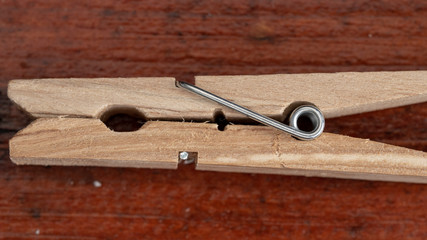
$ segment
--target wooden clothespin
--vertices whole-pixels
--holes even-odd
[[[427,183],[427,154],[423,152],[352,137],[328,133],[324,133],[313,141],[300,141],[285,133],[265,126],[239,124],[249,120],[246,116],[177,87],[174,78],[103,78],[85,79],[58,79],[14,80],[9,83],[8,97],[37,119],[10,139],[10,157],[17,164],[162,168],[169,169],[177,168],[178,161],[196,160],[196,169],[201,170],[281,174]],[[309,103],[317,106],[326,118],[348,115],[427,101],[427,71],[408,71],[404,72],[333,73],[329,74],[293,74],[250,76],[196,76],[196,85],[213,93],[262,114],[284,122],[296,106]],[[108,129],[100,119],[130,108],[143,116],[148,121],[139,130],[132,132],[115,132]],[[218,114],[223,114],[230,123],[224,131],[218,131],[217,124],[210,124]]]

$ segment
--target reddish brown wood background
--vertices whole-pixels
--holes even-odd
[[[427,69],[427,2],[423,0],[360,0],[230,1],[114,1],[110,0],[84,1],[25,1],[1,0],[0,8],[0,239],[7,239],[218,239],[284,239],[427,239],[427,185],[248,174],[201,172],[186,168],[177,171],[115,168],[14,166],[8,156],[8,141],[16,131],[30,122],[6,97],[7,81],[17,78],[171,76],[189,79],[193,75],[247,74]],[[427,151],[427,103],[327,121],[327,131],[371,139],[420,150]],[[99,181],[103,186],[95,188],[94,181]]]

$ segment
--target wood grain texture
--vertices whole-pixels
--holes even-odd
[[[171,76],[186,79],[195,75],[246,75],[289,73],[363,71],[427,70],[426,4],[425,0],[349,1],[318,1],[308,0],[274,1],[99,1],[5,0],[0,5],[0,238],[7,239],[186,239],[284,239],[426,239],[427,232],[426,185],[256,174],[205,172],[184,168],[176,170],[161,170],[117,168],[16,166],[9,160],[8,141],[20,129],[24,128],[31,120],[19,111],[6,96],[7,82],[13,79]],[[427,151],[427,103],[331,119],[327,120],[326,131]],[[99,181],[103,186],[95,188],[94,181]]]
[[[234,101],[257,112],[274,116],[280,119],[292,103],[307,102],[314,104],[321,110],[326,118],[330,118],[354,114],[423,102],[427,102],[427,71],[401,71],[399,72],[373,72],[357,73],[353,72],[333,73],[294,74],[276,75],[240,76],[195,76],[197,85],[218,95]],[[225,116],[231,119],[239,117],[234,110],[223,109]]]
[[[323,3],[305,0],[261,2],[254,2],[242,0],[230,2],[205,1],[195,2],[188,0],[182,2],[134,1],[118,4],[97,0],[65,3],[45,2],[41,3],[29,0],[20,2],[6,1],[1,9],[3,36],[0,57],[9,60],[1,66],[0,71],[11,78],[78,77],[170,76],[187,75],[259,74],[263,73],[404,70],[426,69],[427,58],[425,22],[426,3],[422,0],[411,1],[407,0],[386,2],[373,2],[366,0],[354,2],[338,2],[330,1]],[[15,52],[18,47],[26,51]]]
[[[402,71],[396,72],[340,73],[264,75],[252,76],[196,76],[196,85],[219,96],[233,101],[254,111],[283,121],[290,112],[291,104],[308,102],[317,106],[324,114],[326,118],[336,117],[423,102],[427,101],[427,71]],[[85,79],[73,78],[69,79],[52,79],[14,80],[9,83],[7,96],[34,117],[52,117],[59,116],[100,118],[109,111],[119,112],[121,108],[133,108],[144,115],[146,119],[193,120],[201,121],[213,120],[215,112],[222,111],[229,120],[237,121],[248,118],[237,112],[189,93],[182,89],[175,87],[174,78],[105,78]]]
[[[271,128],[260,126],[229,125],[224,132],[218,130],[216,124],[167,122],[149,122],[136,132],[114,132],[107,128],[99,119],[58,118],[45,118],[37,120],[10,140],[10,158],[18,164],[81,166],[141,167],[156,168],[177,168],[179,152],[185,151],[198,153],[196,169],[235,172],[266,173],[362,179],[399,181],[427,183],[427,153],[416,151],[361,139],[326,133],[314,141],[300,141]]]

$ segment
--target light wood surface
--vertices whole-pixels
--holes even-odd
[[[43,118],[35,121],[29,126],[18,133],[10,142],[10,157],[16,164],[101,166],[167,168],[176,168],[180,151],[197,152],[198,160],[196,169],[205,170],[299,175],[395,181],[419,182],[427,183],[427,153],[356,138],[326,133],[314,141],[299,141],[270,127],[258,126],[228,125],[225,131],[218,131],[216,124],[154,121],[148,122],[138,131],[130,132],[112,132],[100,120],[94,119],[62,118]]]
[[[396,72],[352,72],[330,73],[260,75],[244,76],[196,76],[196,84],[201,87],[232,100],[255,111],[276,116],[280,116],[291,103],[298,102],[309,102],[316,105],[323,113],[326,118],[342,116],[394,107],[427,101],[427,71],[400,71]],[[223,109],[226,116],[239,117],[235,111],[228,109]]]
[[[202,76],[196,77],[196,85],[234,102],[247,107],[257,112],[282,120],[288,112],[291,103],[311,102],[322,110],[326,118],[334,117],[382,109],[427,101],[427,71],[403,71],[401,72],[377,72],[357,73],[353,72],[335,73],[301,74],[264,75],[252,76]],[[95,78],[91,79],[78,78],[62,79],[14,80],[9,83],[8,96],[25,110],[36,117],[49,117],[64,116],[101,118],[108,111],[120,111],[126,108],[135,108],[148,119],[195,120],[201,121],[213,119],[214,112],[221,110],[229,120],[236,120],[247,119],[243,115],[181,89],[175,87],[174,78]]]

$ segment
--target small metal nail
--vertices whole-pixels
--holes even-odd
[[[188,152],[187,152],[183,151],[185,152],[180,152],[179,155],[180,160],[186,161],[186,159],[187,161],[189,156]]]

